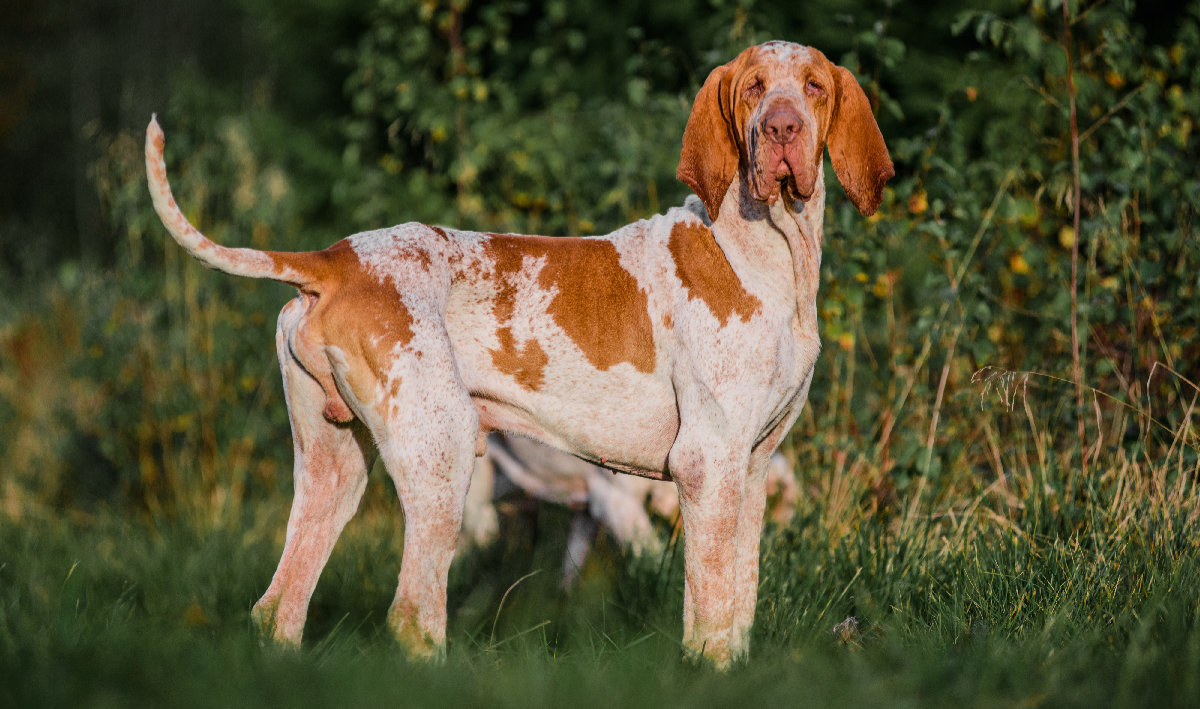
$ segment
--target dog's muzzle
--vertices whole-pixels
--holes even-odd
[[[761,118],[753,123],[747,143],[750,148],[752,168],[750,178],[751,195],[757,200],[773,204],[783,192],[787,198],[794,200],[806,200],[811,197],[814,189],[816,170],[811,159],[811,131],[799,113],[789,103],[778,102],[763,111]]]

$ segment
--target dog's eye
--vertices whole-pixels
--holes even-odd
[[[756,80],[743,90],[743,97],[748,100],[755,99],[761,96],[765,90],[761,80]]]
[[[825,91],[824,87],[819,83],[813,80],[809,80],[806,85],[806,91],[809,95],[814,97],[823,95]]]

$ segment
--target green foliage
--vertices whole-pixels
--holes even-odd
[[[591,12],[569,12],[566,2],[552,2],[539,9],[516,1],[485,5],[392,2],[380,4],[354,56],[354,68],[347,85],[354,111],[348,126],[347,179],[338,190],[359,226],[380,226],[397,213],[413,219],[497,230],[542,233],[589,233],[623,224],[630,216],[662,209],[658,194],[670,195],[670,205],[682,198],[683,190],[674,180],[675,156],[666,146],[676,144],[691,103],[676,92],[651,91],[654,60],[666,50],[657,42],[642,42],[633,56],[611,66],[599,66],[596,45],[612,27],[585,32],[578,18],[601,14],[598,4]],[[619,40],[638,42],[641,31],[633,26]],[[622,87],[611,77],[626,76]]]
[[[1132,380],[1158,360],[1180,371],[1198,358],[1196,324],[1200,319],[1195,297],[1198,250],[1194,246],[1200,177],[1195,168],[1200,151],[1190,138],[1200,101],[1196,71],[1187,56],[1195,50],[1200,19],[1195,4],[1183,18],[1169,46],[1148,46],[1128,7],[1111,3],[1092,8],[1073,24],[1078,62],[1075,73],[1080,108],[1082,251],[1088,261],[1080,315],[1091,332],[1093,362]],[[1044,321],[1064,323],[1068,317],[1061,295],[1073,233],[1069,230],[1071,169],[1066,101],[1066,69],[1062,49],[1052,41],[1061,30],[1061,18],[1035,4],[1028,14],[1012,18],[965,12],[954,25],[1001,49],[1011,59],[1006,87],[996,66],[978,66],[968,80],[993,86],[991,91],[976,89],[978,109],[991,116],[1006,108],[1012,118],[987,122],[977,137],[986,154],[997,155],[1004,168],[1018,171],[1013,187],[1001,205],[1003,222],[979,273],[1007,275],[998,284],[981,283],[982,292],[1014,315],[1023,310]],[[1062,327],[1011,327],[1040,359],[1053,354]],[[1036,136],[1040,150],[1013,150],[1028,143],[1026,136]],[[1157,346],[1138,348],[1148,340]]]

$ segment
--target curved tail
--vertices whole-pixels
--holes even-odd
[[[288,283],[300,288],[311,285],[316,279],[311,262],[315,254],[260,251],[255,249],[223,247],[208,239],[191,224],[176,203],[167,179],[163,150],[166,138],[153,115],[146,131],[145,156],[149,189],[155,210],[163,223],[175,240],[191,255],[207,267],[233,275],[274,280]]]

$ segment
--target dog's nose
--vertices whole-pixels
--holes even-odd
[[[795,111],[789,108],[778,108],[767,114],[763,120],[763,130],[767,137],[772,141],[779,144],[786,144],[791,142],[800,131],[801,119]]]

